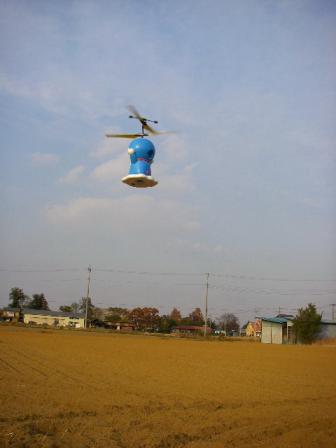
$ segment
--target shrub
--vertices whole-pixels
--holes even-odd
[[[320,324],[322,315],[317,313],[316,306],[310,302],[306,308],[299,308],[298,313],[293,322],[293,328],[296,335],[297,340],[305,344],[311,344],[317,337],[320,330]]]

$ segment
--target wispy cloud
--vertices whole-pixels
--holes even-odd
[[[150,231],[151,235],[157,234],[159,236],[166,232],[170,234],[183,231],[188,233],[199,229],[200,224],[197,218],[197,211],[191,206],[186,206],[182,207],[178,201],[170,200],[161,200],[159,209],[156,205],[155,199],[148,195],[138,195],[137,193],[121,198],[80,197],[64,204],[57,204],[49,205],[45,211],[47,219],[56,224],[60,225],[71,226],[76,225],[80,222],[91,228],[107,228],[109,232],[113,231],[115,237],[128,231],[132,231],[127,238],[136,240],[142,231],[149,231],[148,226],[150,222]]]
[[[191,164],[184,167],[182,166],[176,173],[171,173],[167,164],[159,164],[153,167],[154,172],[155,176],[154,177],[158,179],[160,183],[160,191],[165,194],[175,195],[188,192],[192,192],[195,188],[195,183],[193,175],[193,170],[196,164]]]
[[[119,179],[127,175],[128,171],[129,159],[127,152],[121,154],[117,157],[113,159],[99,165],[94,169],[90,175],[91,179],[101,182],[113,182],[117,178]]]
[[[105,138],[101,142],[99,146],[90,153],[91,156],[95,158],[104,158],[108,156],[115,155],[124,152],[127,156],[127,151],[129,142],[128,140],[120,139]],[[110,130],[107,132],[120,132],[120,129],[115,129],[115,127],[112,131]]]
[[[73,184],[77,182],[79,182],[78,181],[85,170],[85,169],[83,165],[80,165],[73,168],[64,176],[59,179],[60,182],[62,183],[69,184]]]
[[[31,157],[33,164],[38,165],[53,165],[58,163],[60,159],[59,155],[52,153],[47,153],[35,152],[37,153],[33,153]]]

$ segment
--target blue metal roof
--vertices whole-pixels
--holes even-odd
[[[36,309],[24,308],[23,310],[23,314],[40,315],[58,317],[84,318],[86,314],[82,313],[66,312],[58,311],[46,310]]]
[[[285,323],[289,321],[293,321],[295,317],[291,317],[287,316],[289,317],[258,317],[263,321],[264,321],[281,324]],[[324,319],[320,321],[320,324],[325,325],[336,325],[336,321],[328,320]]]
[[[286,323],[290,320],[292,320],[292,319],[276,317],[261,317],[261,320],[264,321],[275,323],[282,324]]]

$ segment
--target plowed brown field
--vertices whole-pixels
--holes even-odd
[[[160,448],[177,447],[194,448],[219,447],[336,447],[336,346],[274,346],[243,342],[217,342],[93,332],[31,329],[3,326],[0,329],[0,445],[7,447],[152,447]]]

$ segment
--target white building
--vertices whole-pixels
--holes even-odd
[[[24,309],[23,312],[23,320],[25,324],[32,325],[46,325],[56,327],[61,327],[84,328],[85,324],[84,314],[78,314],[71,312],[52,311],[46,310]]]
[[[293,343],[293,334],[292,330],[293,324],[292,317],[278,317],[270,318],[263,317],[261,320],[261,343],[282,344]]]
[[[293,330],[293,323],[294,317],[282,315],[283,316],[271,317],[261,317],[262,326],[261,341],[262,343],[281,344],[292,344],[297,342]],[[320,325],[320,329],[316,339],[318,340],[336,338],[336,321],[321,320]]]

